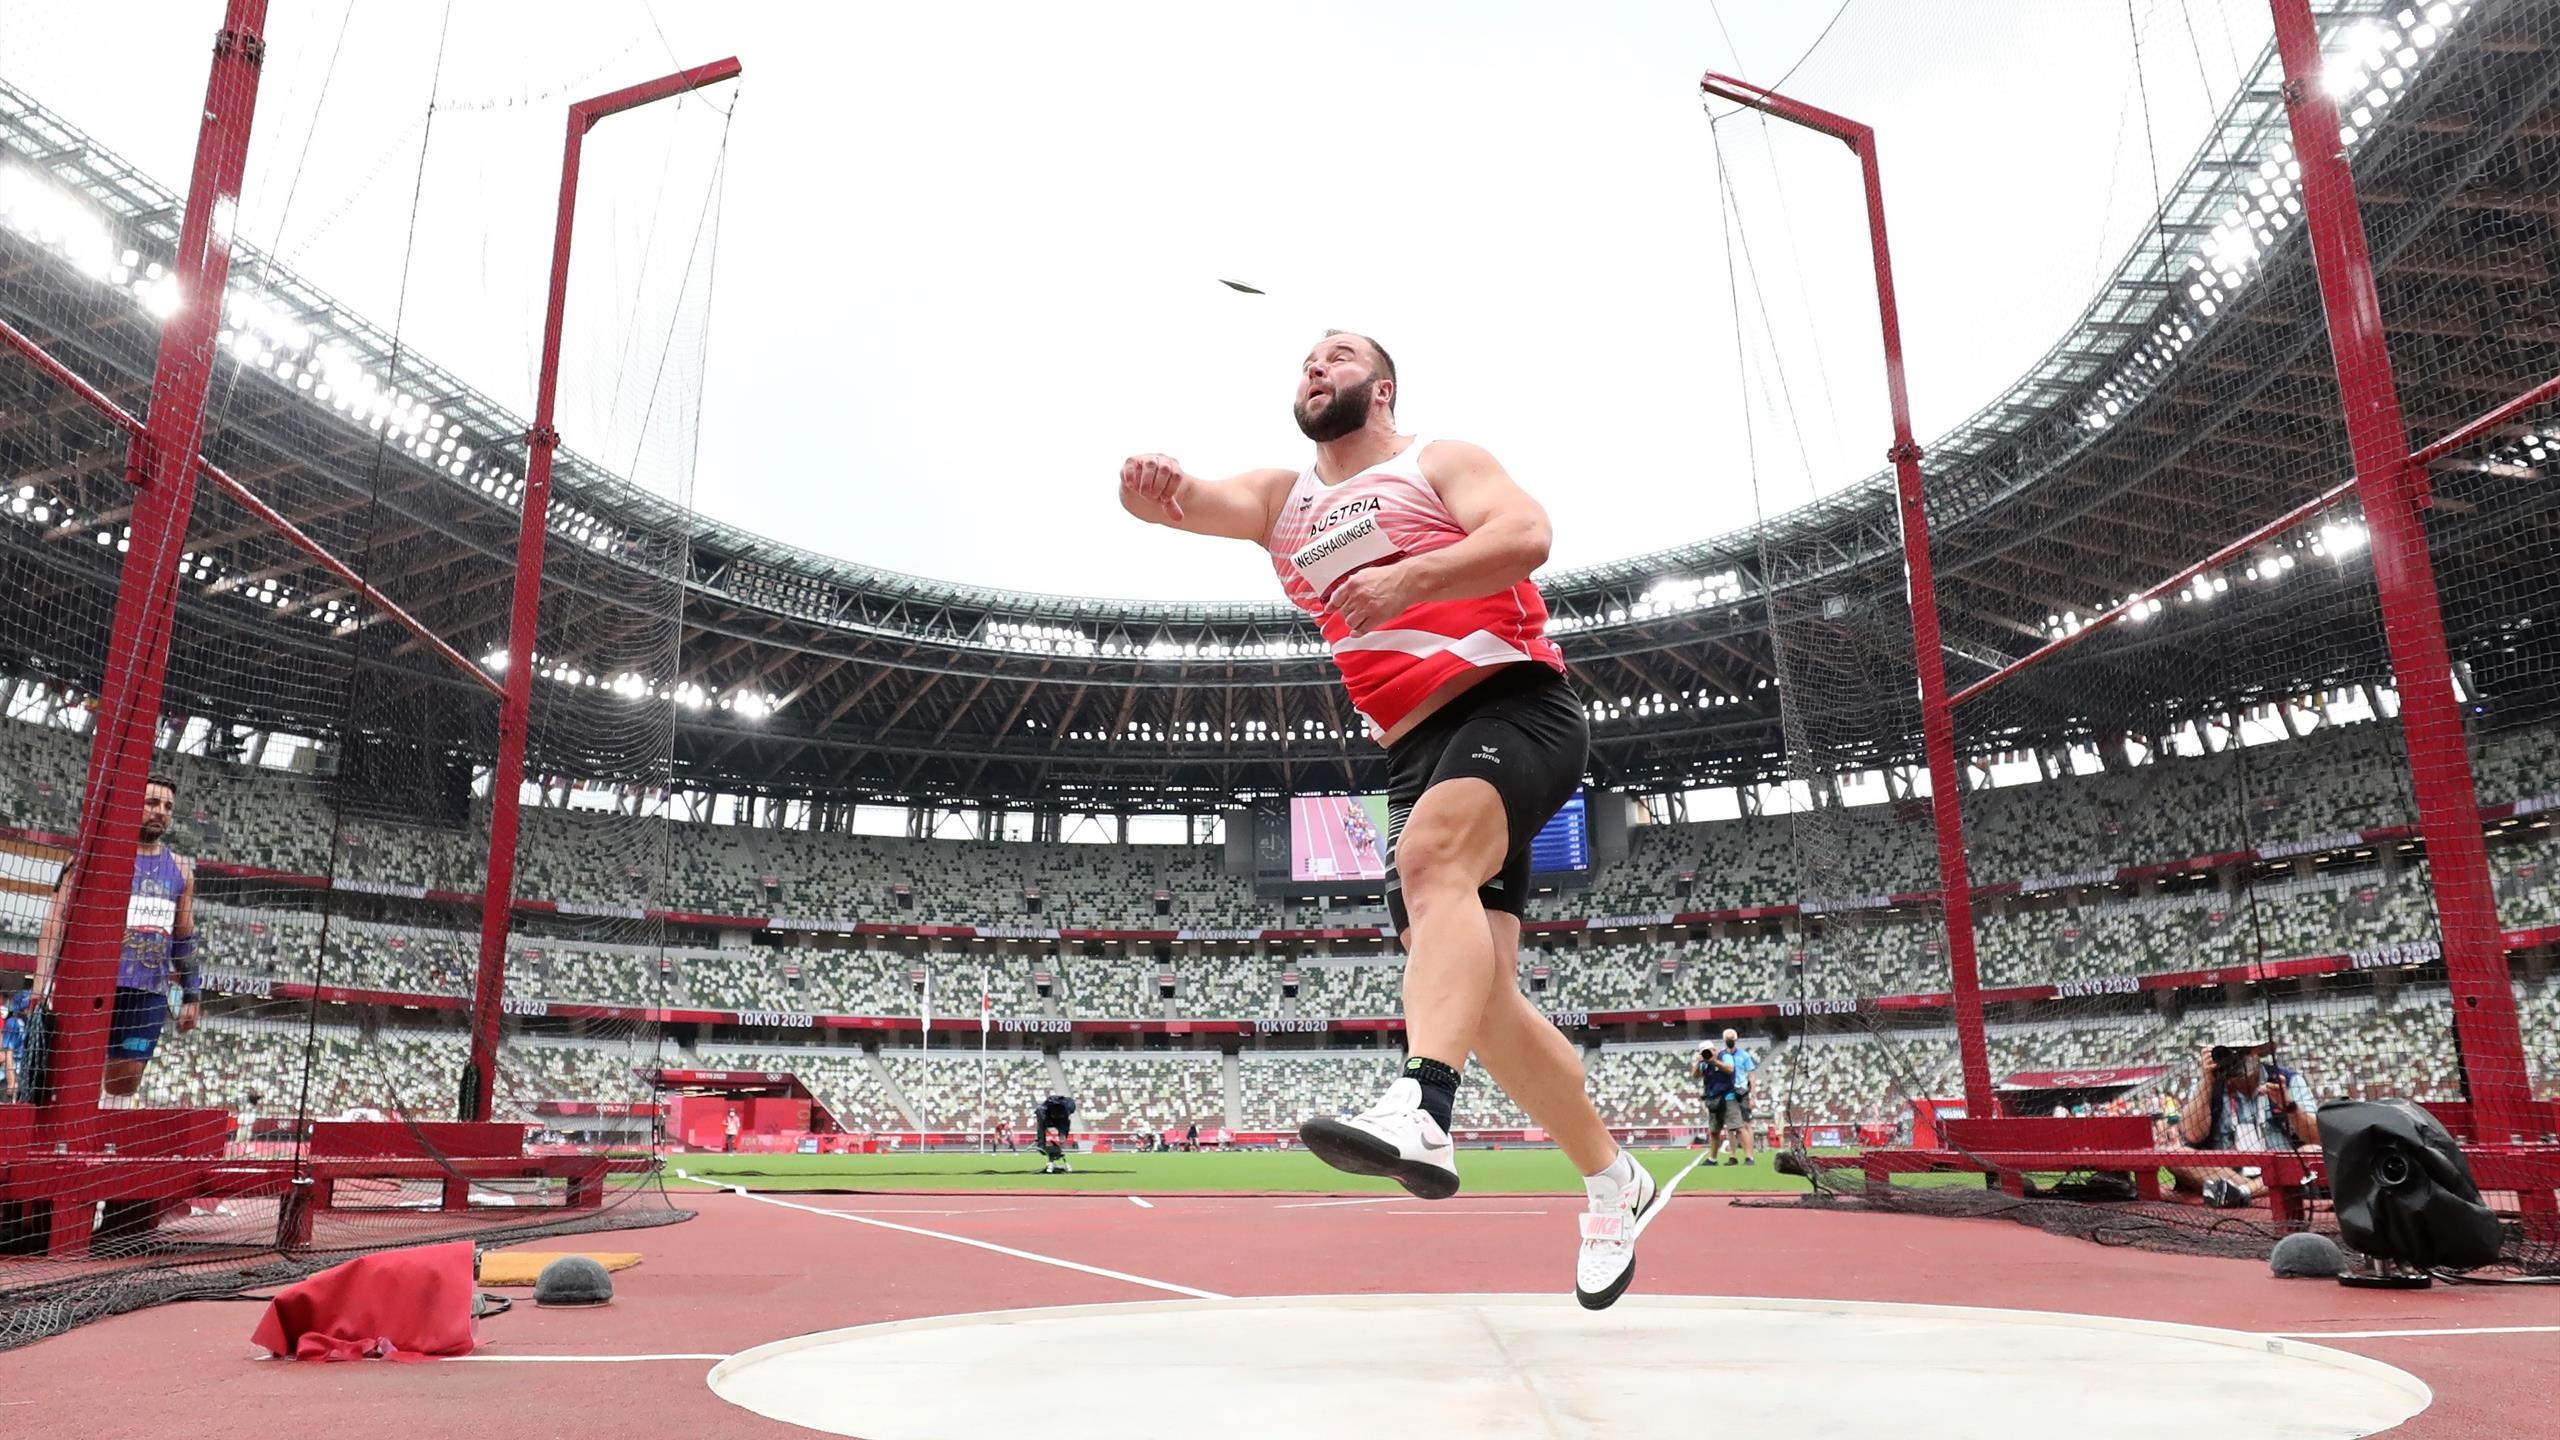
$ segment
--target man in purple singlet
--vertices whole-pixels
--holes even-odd
[[[195,1028],[201,1017],[201,977],[194,912],[195,872],[193,863],[163,843],[174,816],[177,789],[170,779],[155,774],[148,780],[118,966],[101,1103],[112,1108],[130,1108],[170,1013],[167,991],[173,978],[182,992],[176,1019],[181,1034]],[[63,901],[70,891],[72,874],[66,865],[40,930],[34,990],[48,1002],[67,918]]]

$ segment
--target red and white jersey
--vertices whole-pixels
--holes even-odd
[[[1419,604],[1357,638],[1327,602],[1341,581],[1360,570],[1448,547],[1467,535],[1419,467],[1427,438],[1416,437],[1402,452],[1337,484],[1326,484],[1310,466],[1299,475],[1265,544],[1289,600],[1317,618],[1354,704],[1376,738],[1389,732],[1450,679],[1472,668],[1533,661],[1564,671],[1563,654],[1544,632],[1549,615],[1536,585],[1527,578],[1486,596]]]

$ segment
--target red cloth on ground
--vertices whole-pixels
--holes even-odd
[[[476,1346],[474,1246],[468,1240],[364,1256],[323,1271],[278,1293],[253,1333],[253,1342],[274,1354],[304,1360],[332,1361],[379,1357],[403,1361],[470,1353]]]

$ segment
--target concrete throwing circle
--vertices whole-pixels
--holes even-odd
[[[2386,1430],[2426,1408],[2433,1395],[2417,1378],[2364,1356],[2241,1332],[2094,1316],[1902,1304],[1709,1297],[1631,1297],[1603,1314],[1585,1314],[1566,1297],[1409,1295],[1162,1301],[946,1316],[811,1334],[747,1350],[715,1366],[708,1381],[721,1398],[774,1420],[861,1440],[973,1440],[1022,1430],[1049,1440],[1191,1440],[1208,1427],[1222,1440],[1302,1440],[1314,1436],[1437,1432],[1488,1440],[1642,1434],[1722,1417],[1807,1440],[1889,1433],[1901,1440],[1962,1440],[2057,1431],[2093,1438],[2244,1434],[2254,1440],[2342,1440]]]

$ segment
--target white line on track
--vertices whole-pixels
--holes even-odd
[[[851,1206],[847,1207],[822,1207],[833,1213],[851,1215],[869,1214],[888,1215],[955,1216],[1006,1213],[1026,1207],[989,1207],[973,1209],[947,1209]]]
[[[452,1360],[484,1366],[627,1366],[638,1361],[727,1361],[727,1355],[447,1355]]]
[[[1295,1202],[1277,1205],[1274,1209],[1316,1208],[1392,1203],[1409,1200],[1407,1195],[1398,1195],[1326,1200],[1313,1202]]]
[[[663,1361],[721,1361],[732,1357],[722,1353],[666,1353],[660,1354],[608,1355],[584,1355],[572,1354],[550,1355],[471,1355],[446,1358],[453,1361],[471,1363],[629,1363]]]
[[[2540,1334],[2560,1334],[2560,1325],[2538,1326],[2484,1327],[2355,1331],[2272,1332],[2270,1338],[2314,1340],[2446,1337],[2481,1335]]]
[[[1693,1159],[1672,1177],[1662,1188],[1654,1204],[1645,1216],[1640,1219],[1635,1228],[1636,1235],[1640,1237],[1653,1221],[1666,1211],[1670,1200],[1682,1183],[1704,1160],[1703,1155]]]
[[[1144,1198],[1136,1195],[1126,1197],[1135,1205],[1142,1208],[1154,1208],[1151,1202]]]
[[[1134,1284],[1139,1286],[1199,1299],[1225,1299],[1231,1296],[1037,1253],[959,1235],[895,1223],[843,1211],[826,1209],[753,1193],[731,1185],[730,1193],[751,1201],[856,1224],[954,1243],[1040,1264]]]
[[[1432,1216],[1445,1220],[1483,1216],[1541,1216],[1549,1212],[1541,1209],[1465,1209],[1434,1208],[1380,1211],[1376,1213],[1393,1216]]]

